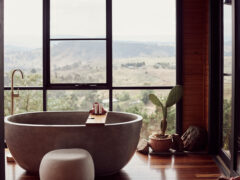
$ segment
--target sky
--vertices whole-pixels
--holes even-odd
[[[175,0],[113,0],[113,38],[116,40],[151,41],[175,41],[176,21],[176,13]],[[76,36],[101,37],[105,37],[106,25],[105,16],[106,18],[105,0],[94,0],[90,1],[82,0],[71,0],[71,4],[64,0],[51,0],[51,29],[52,35],[58,36],[63,34],[67,36],[69,33]]]
[[[175,0],[113,0],[113,40],[138,41],[148,41],[171,42],[175,41],[176,22],[175,18],[176,14]],[[106,13],[105,0],[51,0],[51,37],[70,37],[74,36],[79,37],[87,37],[91,38],[98,37],[105,37],[106,25],[105,16],[106,18]],[[42,0],[7,0],[5,3],[5,44],[10,45],[33,47],[41,47],[42,43]]]
[[[41,47],[42,43],[42,1],[40,0],[6,0],[4,4],[4,39],[5,45],[19,46],[32,47]]]
[[[232,6],[230,5],[224,5],[223,12],[224,10],[223,15],[223,21],[224,25],[223,23],[224,29],[224,41],[226,41],[226,42],[231,40],[232,38]]]
[[[176,7],[175,0],[112,0],[113,6],[113,40],[136,41],[141,41],[146,42],[150,41],[163,42],[175,42],[176,36]],[[51,16],[50,20],[51,24],[51,37],[85,37],[89,38],[100,37],[105,37],[106,25],[106,13],[105,0],[51,0]],[[5,44],[10,45],[32,47],[42,47],[42,0],[7,0],[5,3]],[[231,13],[231,6],[225,8],[226,13],[225,20],[226,24],[231,25],[231,21],[229,21]],[[231,34],[231,29],[227,25],[224,29],[226,34]]]

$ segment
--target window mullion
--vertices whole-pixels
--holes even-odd
[[[43,0],[43,110],[46,111],[47,109],[47,88],[49,87],[50,77],[50,0]]]
[[[109,89],[109,110],[112,111],[112,0],[106,0],[106,38],[107,36],[106,45],[106,51],[107,57],[106,59],[107,69],[106,73],[107,77],[107,85]]]

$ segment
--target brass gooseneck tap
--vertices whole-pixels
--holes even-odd
[[[15,72],[19,71],[21,74],[23,80],[24,78],[23,72],[19,69],[14,69],[12,73],[11,80],[11,115],[15,114],[14,113],[14,99],[15,97],[19,97],[19,91],[16,93],[14,93],[14,76]]]

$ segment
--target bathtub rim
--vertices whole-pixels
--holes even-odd
[[[57,125],[37,124],[30,124],[14,122],[10,121],[9,118],[21,115],[30,114],[37,114],[42,113],[40,114],[49,113],[56,113],[63,112],[72,113],[83,112],[85,113],[89,111],[36,111],[34,112],[28,112],[20,113],[12,115],[9,115],[4,118],[4,123],[7,124],[18,126],[29,127],[60,127],[58,128],[67,127],[86,127],[86,125],[87,124],[75,125]],[[127,114],[130,115],[136,116],[136,119],[125,122],[121,122],[102,125],[95,125],[87,126],[88,127],[102,127],[115,126],[131,124],[133,123],[140,122],[143,120],[142,116],[133,113],[123,112],[109,111],[109,113]]]

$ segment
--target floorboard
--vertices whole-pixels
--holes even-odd
[[[167,156],[165,157],[149,155],[144,155],[139,153],[135,153],[133,157],[129,163],[118,173],[112,176],[96,178],[96,180],[210,180],[217,179],[221,174],[220,170],[217,166],[210,155],[189,155]],[[21,168],[17,164],[13,163],[6,163],[6,180],[39,180],[39,177],[28,174]]]

